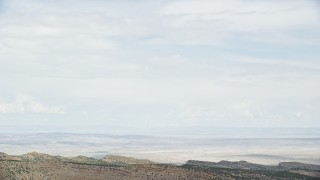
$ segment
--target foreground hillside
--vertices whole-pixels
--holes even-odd
[[[33,152],[19,156],[11,156],[0,152],[0,180],[27,179],[37,180],[48,179],[88,180],[93,179],[97,180],[108,179],[167,179],[171,180],[182,179],[317,179],[319,174],[319,166],[313,165],[308,165],[300,163],[282,163],[281,167],[277,169],[278,166],[271,167],[244,162],[234,162],[222,161],[218,163],[205,162],[201,161],[189,161],[185,164],[181,166],[165,164],[158,164],[148,160],[141,160],[133,158],[117,156],[108,156],[99,160],[82,156],[70,158],[55,156]]]

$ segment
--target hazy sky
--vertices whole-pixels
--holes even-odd
[[[320,127],[320,1],[302,0],[148,0],[66,0],[62,1],[48,0],[0,0],[0,125],[60,125],[64,126],[77,125],[151,127],[182,126],[241,127]]]

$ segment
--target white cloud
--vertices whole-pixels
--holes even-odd
[[[304,113],[297,111],[299,112],[295,112],[294,114],[297,118],[301,118],[303,114]]]
[[[215,1],[205,0],[203,1],[191,0],[185,1],[175,1],[164,7],[162,12],[167,15],[173,15],[178,16],[173,19],[179,18],[182,26],[199,22],[214,23],[218,23],[223,22],[229,24],[229,28],[236,30],[246,30],[250,31],[255,29],[264,28],[287,28],[292,26],[303,25],[318,24],[318,18],[319,20],[317,9],[311,1],[251,1],[251,2],[240,0],[227,0]]]
[[[30,113],[56,114],[64,113],[64,108],[51,106],[51,100],[56,100],[55,104],[69,104],[73,112],[67,117],[70,124],[82,121],[81,124],[96,123],[110,120],[110,114],[121,123],[139,122],[147,114],[145,109],[149,108],[148,118],[153,124],[167,121],[177,125],[187,121],[192,124],[206,123],[213,126],[215,122],[227,124],[248,125],[254,120],[256,124],[265,119],[282,119],[284,126],[298,112],[303,112],[301,117],[310,119],[308,125],[317,123],[319,106],[318,102],[320,86],[319,63],[319,11],[312,1],[276,1],[262,0],[258,1],[236,0],[213,1],[209,0],[133,1],[68,0],[64,1],[18,0],[6,0],[0,14],[0,95],[14,96],[18,93],[29,93],[37,97],[40,93],[44,97],[41,103],[30,97],[19,97],[12,102],[2,101],[0,107],[0,113]],[[137,107],[144,107],[127,115],[123,112]],[[161,120],[161,114],[170,114],[171,119]],[[112,107],[116,113],[95,109],[106,109]],[[218,118],[222,121],[210,121]]]
[[[34,98],[30,96],[24,95],[20,95],[12,102],[0,102],[0,113],[39,113],[58,114],[63,114],[65,113],[63,109],[60,107],[46,106],[34,100]]]
[[[301,43],[302,38],[294,36],[289,33],[307,26],[311,26],[320,27],[319,21],[320,17],[318,10],[314,5],[313,1],[258,1],[228,0],[215,1],[205,0],[201,1],[193,0],[174,1],[165,5],[160,11],[163,16],[164,27],[168,29],[166,38],[163,41],[182,44],[221,44],[225,40],[232,36],[238,36],[242,33],[252,33],[247,38],[253,40],[279,42],[294,41]],[[314,41],[310,37],[309,42]],[[263,33],[263,37],[259,36]]]

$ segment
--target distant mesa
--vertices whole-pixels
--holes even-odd
[[[156,163],[147,159],[138,159],[130,157],[120,156],[108,155],[103,158],[103,161],[110,163],[117,164],[153,164]]]
[[[245,161],[226,161],[224,160],[217,162],[200,161],[196,160],[187,160],[186,165],[204,166],[211,167],[229,168],[234,169],[241,169],[258,170],[262,170],[283,171],[287,171],[296,169],[307,170],[314,170],[319,171],[320,169],[320,165],[307,164],[299,162],[280,162],[278,166],[270,166],[252,163]]]
[[[289,169],[306,169],[320,171],[320,165],[308,164],[297,162],[281,162],[280,161],[279,166],[282,167]]]
[[[137,158],[114,155],[107,155],[101,159],[97,159],[89,157],[83,156],[70,157],[54,156],[50,156],[52,155],[37,152],[33,152],[27,153],[20,156],[15,156],[7,155],[6,153],[0,152],[0,160],[4,161],[7,160],[23,161],[32,162],[37,162],[46,161],[50,162],[54,161],[58,161],[70,163],[82,163],[87,164],[106,165],[116,165],[123,166],[135,164],[154,164],[156,163],[147,159],[137,159]]]

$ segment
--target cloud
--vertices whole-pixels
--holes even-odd
[[[212,1],[208,0],[134,1],[68,0],[64,1],[20,0],[4,0],[0,16],[0,95],[18,98],[13,101],[0,101],[0,109],[3,119],[7,119],[3,113],[17,113],[25,118],[25,114],[44,117],[59,122],[55,117],[47,114],[61,114],[65,112],[65,108],[51,104],[68,104],[68,112],[60,122],[65,123],[98,124],[102,122],[111,123],[111,119],[117,119],[118,124],[139,123],[146,119],[155,124],[165,122],[177,125],[185,123],[215,125],[215,123],[233,125],[257,125],[265,119],[282,119],[284,125],[289,122],[298,125],[302,123],[290,121],[296,112],[303,112],[302,118],[309,118],[309,124],[318,124],[319,94],[320,87],[319,62],[319,10],[313,1],[284,1],[261,0],[257,1],[237,0]],[[19,93],[31,94],[35,97],[16,96]],[[163,114],[170,114],[170,118],[166,119]],[[278,125],[275,120],[268,124]],[[43,97],[39,103],[38,97]]]
[[[194,23],[200,22],[212,24],[219,23],[225,23],[229,24],[225,30],[240,30],[249,31],[267,28],[285,28],[303,25],[308,25],[316,23],[318,24],[318,13],[312,1],[283,1],[279,2],[275,1],[249,1],[251,2],[240,0],[232,0],[214,1],[206,0],[202,1],[190,0],[184,1],[174,1],[165,6],[162,11],[162,14],[176,16],[172,18],[181,20],[174,24],[182,26],[191,25]]]
[[[25,95],[21,95],[17,97],[16,98],[13,102],[0,102],[0,113],[38,113],[57,114],[63,114],[65,113],[63,109],[63,108],[60,107],[46,106],[34,100],[34,98],[30,96]]]
[[[314,40],[291,34],[305,28],[309,31],[313,31],[307,27],[319,27],[319,16],[318,9],[314,5],[313,1],[252,1],[236,0],[212,1],[208,0],[200,1],[191,0],[181,1],[161,1],[152,3],[145,1],[134,2],[126,1],[116,3],[97,1],[76,1],[70,0],[61,2],[23,1],[13,0],[5,2],[7,10],[0,18],[0,35],[2,46],[22,51],[23,50],[34,51],[38,53],[63,51],[72,53],[77,52],[82,53],[99,52],[108,50],[121,52],[123,43],[139,41],[151,45],[168,44],[191,45],[224,45],[224,41],[228,40],[234,36],[239,36],[243,33],[251,33],[247,38],[256,41],[280,41],[299,42],[304,39],[304,43]]]
[[[213,1],[207,0],[201,1],[191,0],[181,1],[177,0],[164,5],[159,12],[162,16],[165,29],[167,29],[167,34],[163,41],[182,44],[208,44],[215,45],[223,43],[223,41],[234,36],[239,36],[244,33],[251,33],[247,38],[255,41],[258,37],[260,41],[271,41],[271,38],[274,42],[287,41],[294,41],[291,39],[301,39],[290,34],[296,30],[302,29],[308,26],[314,26],[319,27],[319,21],[320,17],[318,13],[318,9],[314,7],[313,1],[255,1],[233,0]],[[264,37],[259,36],[263,34]]]

